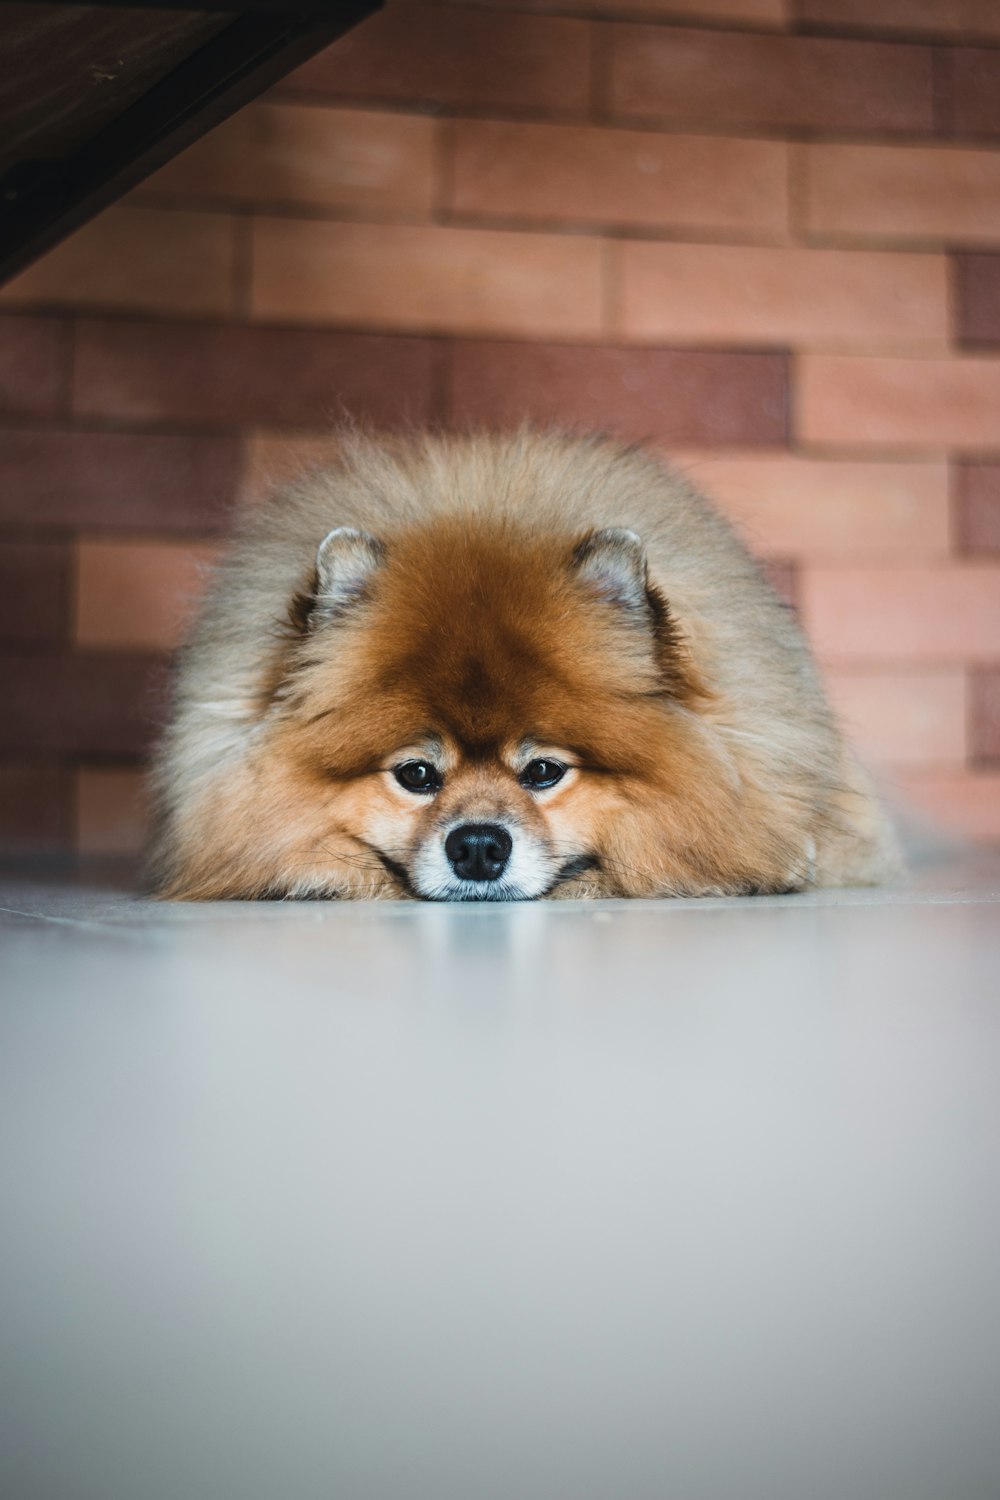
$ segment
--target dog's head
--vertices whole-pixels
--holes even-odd
[[[458,518],[431,522],[385,540],[348,528],[336,528],[320,544],[312,577],[292,606],[295,639],[284,660],[273,709],[277,719],[269,753],[280,761],[305,864],[293,889],[333,894],[403,893],[443,900],[511,900],[537,897],[556,889],[636,893],[662,885],[662,817],[672,801],[683,807],[687,782],[697,774],[697,717],[688,707],[699,692],[666,603],[649,583],[642,541],[630,530],[601,530],[576,538]]]

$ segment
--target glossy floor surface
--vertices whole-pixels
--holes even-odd
[[[10,875],[0,896],[0,1491],[15,1500],[645,1500],[994,1500],[1000,1493],[1000,858],[984,854],[918,869],[906,890],[733,901],[466,906],[306,904],[159,907],[132,896],[114,876]]]

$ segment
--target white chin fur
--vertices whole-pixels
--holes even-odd
[[[511,857],[501,877],[492,881],[468,881],[457,877],[444,851],[444,840],[450,830],[446,829],[443,833],[428,842],[418,854],[410,871],[410,880],[416,892],[425,899],[441,901],[509,901],[534,899],[548,889],[557,872],[552,860],[518,830],[508,829],[514,842]]]

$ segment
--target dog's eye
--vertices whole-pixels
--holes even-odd
[[[420,761],[409,761],[395,768],[394,774],[399,784],[411,792],[428,793],[440,790],[441,779],[435,767],[428,762]]]
[[[555,760],[537,759],[527,765],[521,775],[521,784],[530,789],[542,789],[553,786],[564,777],[567,767]]]

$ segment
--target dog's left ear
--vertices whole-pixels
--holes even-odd
[[[648,608],[647,587],[648,577],[645,550],[641,537],[633,531],[622,528],[609,528],[592,531],[578,543],[573,554],[573,565],[578,577],[592,588],[599,598],[645,617]]]
[[[352,527],[339,527],[330,531],[320,543],[316,558],[316,580],[311,599],[310,623],[313,627],[343,618],[352,608],[366,597],[375,574],[385,561],[386,551],[384,543],[366,532]]]

